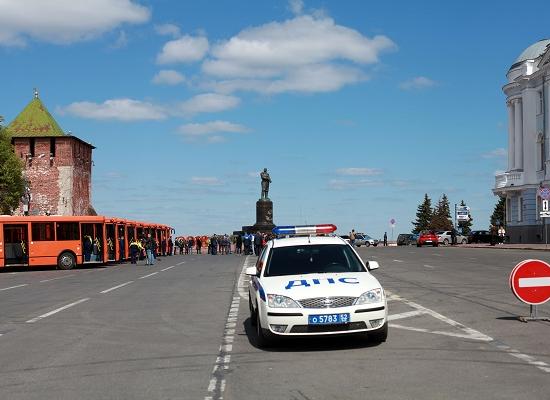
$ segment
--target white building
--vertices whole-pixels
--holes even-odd
[[[506,215],[507,235],[512,243],[538,243],[545,242],[545,223],[550,224],[539,217],[542,202],[537,192],[540,186],[550,186],[550,102],[550,39],[545,39],[533,44],[523,51],[510,68],[507,74],[508,83],[503,87],[508,111],[508,167],[505,173],[496,175],[494,194],[506,198]]]

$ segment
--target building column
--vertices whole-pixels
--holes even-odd
[[[514,142],[514,106],[511,100],[507,102],[508,114],[508,171],[515,169],[514,160],[515,155]]]
[[[523,118],[522,101],[519,99],[514,99],[514,137],[515,147],[514,145],[515,154],[514,169],[523,169]]]

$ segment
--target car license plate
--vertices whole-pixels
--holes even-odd
[[[308,321],[309,325],[313,325],[336,324],[345,324],[350,322],[350,313],[343,313],[341,314],[332,314],[310,315],[308,317]]]

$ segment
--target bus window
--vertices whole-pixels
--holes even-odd
[[[54,241],[54,226],[53,222],[49,222],[43,223],[34,222],[32,225],[32,241]]]
[[[79,230],[79,224],[76,222],[57,222],[56,236],[58,241],[78,240],[80,239]]]

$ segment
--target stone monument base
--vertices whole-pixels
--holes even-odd
[[[267,199],[261,199],[256,202],[256,223],[251,226],[242,226],[243,231],[247,232],[251,232],[270,233],[275,226],[273,222],[273,204],[271,200]]]

